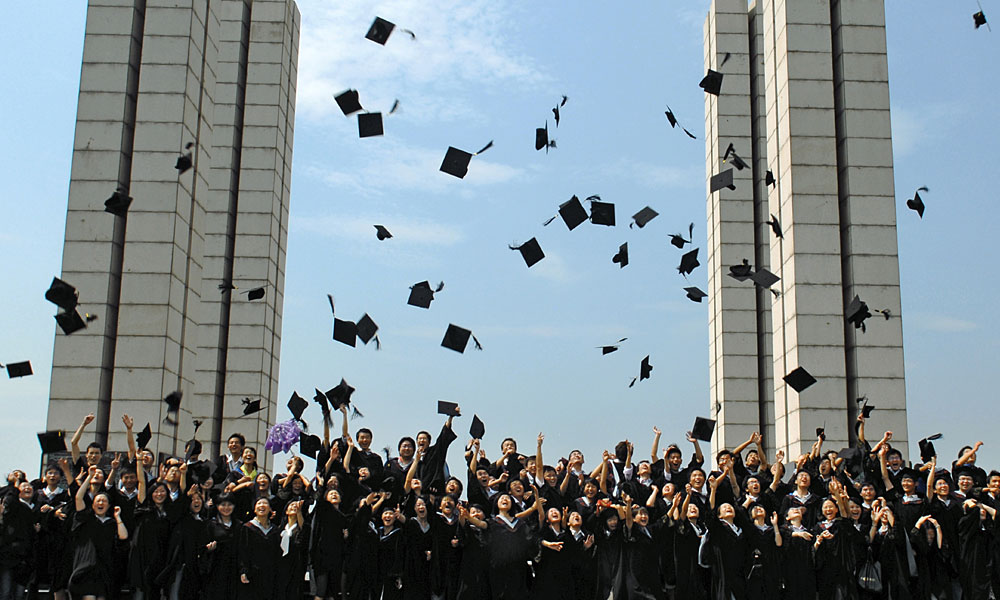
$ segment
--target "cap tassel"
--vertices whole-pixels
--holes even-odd
[[[386,458],[386,462],[390,461],[390,456],[391,450],[389,446],[384,446],[382,450]]]
[[[391,115],[395,113],[396,113],[400,106],[400,101],[397,99],[395,99],[393,104],[388,114]]]
[[[638,378],[637,377],[633,377],[628,387],[631,388],[634,386]]]
[[[476,335],[471,335],[472,339],[474,343],[475,349],[480,351],[484,350],[481,344],[475,336]]]
[[[543,226],[547,226],[548,225],[555,220],[558,216],[559,215],[555,215],[546,220],[543,224]]]
[[[375,345],[376,347],[376,351],[380,350],[381,346],[380,341],[377,335],[375,335],[374,338]]]
[[[416,40],[416,36],[414,32],[410,30],[407,29],[399,28],[400,31],[407,34],[412,38],[410,39],[414,41]]]
[[[442,291],[445,286],[444,282],[442,280],[438,285],[434,291],[436,293]]]
[[[356,418],[364,418],[364,414],[362,413],[352,404],[351,407],[352,410],[351,419],[352,420]]]
[[[334,300],[331,294],[327,294],[327,297],[331,308],[331,312],[335,315],[335,307]]]
[[[482,148],[477,152],[473,155],[477,155],[481,154],[492,147],[495,141],[491,140],[487,145]]]

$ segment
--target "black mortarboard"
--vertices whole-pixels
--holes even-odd
[[[182,174],[193,167],[192,154],[190,151],[182,154],[176,159],[175,168],[179,173],[177,174]],[[193,142],[188,142],[184,148],[189,150],[194,146]]]
[[[825,433],[825,427],[819,427],[815,429],[815,431],[816,437],[821,439],[825,441],[826,438]]]
[[[710,180],[710,192],[715,193],[723,188],[727,188],[731,190],[737,189],[733,182],[733,170],[731,168],[712,176]]]
[[[730,161],[737,170],[742,170],[748,166],[736,152],[734,148],[734,144],[730,143],[724,155],[723,162]]]
[[[393,237],[387,228],[382,225],[374,225],[377,231],[377,238],[381,241]]]
[[[458,403],[439,400],[437,404],[437,413],[440,414],[453,417],[460,416],[460,412]]]
[[[183,393],[179,391],[174,391],[167,395],[163,400],[167,405],[167,413],[176,413],[179,411]]]
[[[598,347],[602,349],[602,355],[606,355],[614,352],[618,350],[620,344],[629,338],[625,337],[619,340],[615,344]]]
[[[720,94],[723,78],[723,74],[719,72],[709,69],[705,77],[701,81],[699,85],[705,92],[717,96]]]
[[[926,463],[931,461],[936,455],[936,450],[933,444],[934,439],[935,440],[941,439],[942,434],[938,433],[919,440],[918,445],[920,450],[922,462]]]
[[[349,89],[336,96],[334,98],[345,116],[348,116],[356,112],[363,110],[359,100],[359,93],[353,89]]]
[[[706,442],[710,442],[713,435],[716,422],[710,419],[700,417],[696,417],[691,433],[692,437],[697,440]]]
[[[313,400],[315,402],[319,405],[324,416],[328,415],[330,411],[328,400],[324,393],[319,390],[314,388],[315,390],[315,394]]]
[[[578,197],[574,195],[571,199],[561,204],[559,208],[559,214],[567,226],[569,230],[572,230],[583,222],[587,220],[588,216],[586,211]]]
[[[927,187],[920,187],[915,193],[914,198],[910,199],[906,202],[907,207],[917,212],[921,220],[925,210],[925,206],[919,194],[919,191],[929,191]]]
[[[136,444],[138,449],[144,449],[148,444],[151,439],[152,435],[151,426],[148,422],[145,427],[136,435]]]
[[[614,204],[610,203],[602,202],[598,200],[591,200],[591,212],[590,219],[593,224],[611,226],[615,226],[615,219]]]
[[[780,223],[778,219],[775,215],[771,214],[769,220],[764,223],[768,224],[771,227],[772,231],[777,238],[783,238],[783,234]]]
[[[185,443],[185,453],[184,462],[190,462],[193,457],[201,452],[202,448],[201,443],[194,437]],[[207,478],[207,473],[205,473],[205,477]],[[197,480],[201,482],[201,479]]]
[[[920,481],[920,477],[919,473],[915,469],[908,467],[903,467],[900,471],[898,475],[900,481],[905,478],[908,478],[916,482]],[[957,480],[957,473],[956,478]]]
[[[212,472],[211,477],[214,485],[218,485],[224,482],[227,478],[230,472],[231,472],[227,460],[220,460],[217,464],[215,470]],[[226,501],[231,503],[235,503],[232,497],[228,494],[222,494],[217,500],[217,504]]]
[[[300,432],[300,454],[316,459],[322,447],[322,440],[318,436],[309,434],[305,432]]]
[[[451,324],[449,324],[441,344],[442,346],[453,350],[460,353],[464,353],[470,337],[474,340],[476,348],[481,350],[482,348],[478,341],[472,335],[470,330]]]
[[[259,288],[254,288],[247,291],[248,301],[252,301],[264,298],[265,294],[265,287],[257,287]]]
[[[641,229],[650,221],[658,215],[656,211],[647,205],[632,217],[635,225]],[[630,223],[630,228],[633,226]]]
[[[86,328],[86,324],[84,320],[74,308],[73,310],[66,312],[62,312],[54,316],[58,325],[67,336],[82,329]]]
[[[687,240],[680,234],[670,234],[670,243],[674,246],[680,249],[683,249],[684,245],[688,243],[693,243],[693,230],[694,224],[693,222],[689,224],[689,235]]]
[[[368,113],[362,113],[358,114],[358,121],[359,137],[362,138],[377,136],[382,136],[384,132],[383,128],[382,115],[380,112],[372,112]]]
[[[0,368],[5,368],[10,379],[33,375],[33,373],[30,361],[23,361],[25,362],[7,363],[5,367],[0,364]]]
[[[381,45],[385,45],[395,27],[395,24],[377,16],[365,36],[365,38],[375,42]]]
[[[763,268],[756,271],[750,278],[756,285],[768,289],[780,280],[780,278],[768,270]]]
[[[753,274],[752,266],[748,263],[747,259],[743,259],[742,264],[730,266],[730,271],[728,275],[738,281],[742,282],[750,278]]]
[[[123,189],[117,189],[105,202],[105,212],[118,216],[123,217],[127,214],[129,208],[133,200]]]
[[[470,428],[470,436],[474,439],[482,439],[485,434],[485,426],[482,420],[478,416],[474,414]]]
[[[861,448],[855,447],[846,447],[837,452],[838,458],[842,459],[846,470],[853,473],[857,473],[862,464],[863,452]]]
[[[688,287],[683,289],[686,293],[687,298],[695,302],[701,303],[703,298],[707,297],[707,294],[698,287]]]
[[[953,479],[957,486],[958,479],[964,475],[969,477],[975,479],[975,470],[973,466],[969,464],[958,466],[953,469],[952,474]],[[918,481],[918,477],[913,477],[914,481]],[[902,477],[901,473],[900,477]]]
[[[700,265],[697,259],[697,256],[699,249],[695,247],[695,249],[686,253],[682,256],[680,264],[678,267],[678,272],[684,275],[690,274],[694,269]]]
[[[770,169],[766,171],[765,178],[765,185],[769,186],[773,185],[776,181],[772,171]]]
[[[542,148],[546,148],[546,152],[549,145],[548,133],[547,128],[547,121],[544,128],[536,128],[535,149],[540,151]]]
[[[861,416],[866,419],[870,418],[872,412],[875,410],[876,406],[869,404],[867,396],[857,399],[857,403],[862,404],[861,409]]]
[[[242,399],[243,406],[243,416],[246,416],[254,414],[263,410],[260,399],[252,400],[248,397]]]
[[[37,435],[41,448],[43,454],[49,454],[66,451],[65,438],[65,433],[62,429],[38,433]]]
[[[628,246],[627,242],[620,245],[618,253],[614,255],[612,259],[613,263],[618,263],[621,269],[628,265],[629,261],[628,256]]]
[[[474,154],[449,146],[439,170],[462,179],[467,174],[470,161],[472,157],[480,154],[488,149],[494,144],[491,140],[487,145]]]
[[[981,10],[973,14],[974,24],[976,30],[982,26],[987,24],[987,20],[983,11]]]
[[[357,326],[354,322],[340,319],[334,317],[333,339],[351,347],[356,347],[356,340],[358,331]]]
[[[342,378],[341,382],[335,387],[325,393],[325,395],[330,402],[333,410],[339,410],[341,406],[350,405],[351,397],[355,390],[355,388],[351,386]]]
[[[357,336],[363,343],[367,344],[376,334],[378,330],[378,326],[370,316],[366,312],[356,324]]]
[[[302,416],[309,403],[295,392],[294,391],[287,405],[291,413],[296,420],[302,420]]]
[[[807,370],[800,366],[795,369],[783,377],[784,381],[797,392],[800,393],[815,383],[816,380]]]
[[[679,123],[669,106],[668,105],[665,113],[672,128],[678,127]],[[682,126],[680,127],[684,132],[688,136],[693,139],[698,139],[691,132]]]
[[[856,329],[862,329],[864,332],[865,326],[864,321],[872,316],[866,303],[861,300],[858,295],[856,295],[849,304],[846,310],[847,321],[855,326]]]
[[[443,282],[439,283],[436,289],[432,289],[428,281],[422,281],[410,287],[411,291],[407,302],[408,304],[422,308],[428,309],[431,303],[434,298],[434,294],[442,290],[444,286]]]
[[[536,238],[532,238],[519,246],[510,245],[508,249],[520,251],[522,257],[529,268],[544,258],[544,254]]]
[[[79,293],[73,286],[58,278],[54,278],[45,294],[45,299],[51,302],[57,306],[67,311],[72,311],[78,304]]]
[[[643,380],[648,379],[653,369],[652,365],[650,363],[650,356],[648,355],[642,359],[640,367],[640,381]]]

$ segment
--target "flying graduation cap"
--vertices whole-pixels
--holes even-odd
[[[75,287],[60,279],[54,277],[49,289],[45,292],[45,299],[66,311],[74,310],[78,304],[79,294]]]
[[[619,248],[618,253],[613,256],[612,262],[619,264],[619,268],[623,268],[629,264],[628,251],[628,246],[627,242],[622,244]]]
[[[849,304],[846,310],[847,321],[855,326],[855,329],[861,329],[864,333],[866,329],[864,321],[873,316],[867,304],[861,300],[859,296],[857,294]]]
[[[689,274],[701,264],[697,261],[697,256],[699,249],[695,248],[694,250],[690,251],[682,256],[680,264],[678,267],[678,272],[686,277]]]
[[[742,170],[748,166],[736,152],[734,148],[734,144],[731,142],[727,148],[723,158],[723,162],[730,162],[738,170]]]
[[[459,404],[452,402],[439,400],[437,403],[437,414],[439,414],[451,417],[461,417]]]
[[[718,96],[720,95],[723,79],[723,74],[719,72],[709,69],[705,77],[701,81],[699,85],[706,93]]]
[[[178,157],[174,168],[178,171],[178,175],[183,174],[193,166],[192,153],[190,149],[194,146],[194,142],[189,142],[185,145],[185,149],[189,151],[182,154]]]
[[[914,195],[914,198],[910,199],[906,202],[907,207],[917,212],[921,220],[925,210],[925,206],[919,194],[919,191],[923,191],[927,192],[930,190],[925,186],[918,188]]]
[[[123,217],[127,214],[129,208],[133,200],[127,193],[126,188],[119,187],[105,202],[105,212],[118,216]]]
[[[765,186],[773,186],[776,182],[776,180],[772,171],[773,170],[767,169],[765,176]]]
[[[606,355],[614,352],[618,350],[621,343],[627,340],[627,337],[623,337],[615,343],[611,345],[607,345],[598,347],[602,350],[602,355]]]
[[[407,304],[421,308],[428,309],[434,298],[434,294],[440,292],[444,287],[444,282],[439,282],[438,286],[432,289],[427,280],[417,283],[410,287],[410,293]]]
[[[358,121],[359,137],[362,138],[382,136],[384,134],[383,121],[383,116],[381,112],[366,112],[359,113],[357,117]],[[391,109],[387,114],[390,115],[394,114],[399,108],[399,100],[396,99]]]
[[[470,338],[472,339],[477,350],[482,350],[483,348],[479,341],[475,337],[470,330],[457,326],[453,324],[449,324],[441,344],[444,347],[455,351],[459,353],[464,353]]]
[[[453,147],[449,147],[444,158],[439,170],[463,180],[467,173],[471,158],[484,152],[493,146],[492,140],[477,152],[473,154]]]
[[[973,14],[974,26],[977,31],[981,26],[986,25],[991,32],[991,29],[987,21],[985,14],[981,9],[981,5],[979,5],[980,10]]]
[[[689,235],[687,240],[680,234],[670,234],[670,243],[679,249],[683,249],[685,244],[692,243],[693,237],[693,231],[694,223],[692,222],[689,226]]]
[[[334,99],[346,117],[356,112],[362,111],[364,109],[360,103],[358,90],[349,89],[337,95]]]
[[[485,425],[478,415],[474,414],[470,428],[470,436],[474,439],[482,439],[485,434]]]
[[[712,176],[710,180],[710,192],[714,193],[724,188],[727,188],[731,190],[736,190],[736,186],[733,182],[733,170],[731,168]]]
[[[940,439],[944,436],[940,433],[936,433],[923,439],[919,440],[918,444],[921,455],[921,460],[925,463],[929,462],[937,455],[936,450],[932,442]]]
[[[768,289],[781,279],[767,269],[761,268],[756,271],[750,278],[754,283],[756,285],[763,288]]]
[[[22,361],[24,362],[7,363],[6,366],[0,364],[0,369],[6,369],[9,379],[24,377],[33,375],[33,373],[30,361]]]
[[[264,410],[261,404],[261,399],[253,399],[246,397],[241,400],[243,407],[243,416],[248,416],[260,412]]]
[[[707,297],[707,294],[698,287],[687,287],[683,289],[686,293],[686,297],[694,302],[701,303],[703,298]]]
[[[556,148],[556,140],[548,138],[547,120],[544,128],[536,128],[535,139],[535,147],[536,151],[544,148],[547,154],[549,148]]]
[[[385,226],[381,225],[373,225],[377,233],[377,238],[380,242],[393,237],[391,233]]]
[[[351,386],[342,378],[341,382],[335,387],[325,392],[326,399],[328,399],[333,410],[338,410],[343,406],[350,406],[353,411],[353,416],[363,416],[355,407],[351,405],[351,396],[356,390]]]
[[[650,221],[660,214],[650,207],[646,206],[635,214],[632,216],[633,222],[629,224],[629,228],[633,228],[633,225],[637,226],[641,229]]]
[[[392,33],[396,27],[395,24],[380,17],[376,16],[374,21],[365,36],[365,38],[384,46]],[[411,36],[411,39],[416,40],[415,33],[407,29],[400,28],[401,31]]]
[[[180,391],[174,391],[166,396],[163,401],[167,405],[166,414],[162,422],[172,425],[177,425],[177,416],[179,412],[183,393]]]
[[[798,393],[800,393],[818,381],[804,368],[800,366],[795,369],[783,377],[783,380]]]
[[[652,365],[650,363],[650,356],[648,355],[642,359],[640,366],[640,374],[638,378],[633,378],[628,387],[630,388],[634,386],[637,380],[640,381],[650,378],[650,374],[653,369]]]
[[[362,318],[357,321],[356,326],[356,336],[366,345],[374,338],[377,350],[380,349],[380,342],[377,335],[379,327],[369,315],[365,313]]]
[[[247,294],[248,301],[253,301],[261,299],[265,297],[266,292],[265,287],[257,287],[241,292]]]
[[[665,114],[672,128],[676,128],[679,124],[679,123],[669,106],[668,105]],[[682,131],[686,134],[692,139],[698,139],[691,132],[682,126],[681,127]]]
[[[140,449],[145,449],[152,437],[151,423],[147,423],[143,429],[137,434],[135,439],[137,448]]]
[[[586,211],[578,197],[575,194],[571,199],[563,203],[559,206],[558,213],[570,231],[574,229],[589,218]],[[557,217],[553,216],[543,223],[543,227],[548,225]]]
[[[714,420],[701,417],[696,417],[694,424],[690,433],[691,437],[697,440],[705,442],[711,442],[715,427],[716,421]]]
[[[561,100],[552,110],[557,128],[559,126],[560,116],[560,108],[563,107],[567,103],[568,99],[567,95],[562,95]]]
[[[302,421],[302,416],[308,405],[307,401],[297,394],[294,390],[293,393],[287,404],[288,409],[296,421]]]
[[[783,234],[781,226],[777,216],[770,214],[770,220],[766,221],[765,223],[770,226],[775,236],[780,239],[783,239]]]
[[[609,226],[615,226],[615,205],[612,203],[602,202],[600,195],[593,195],[585,199],[591,203],[591,210],[590,219],[593,224]]]
[[[65,431],[61,430],[53,430],[51,431],[41,432],[37,434],[38,440],[43,454],[51,454],[55,453],[66,452],[65,437]]]
[[[520,252],[528,268],[529,268],[544,258],[544,254],[536,238],[534,237],[520,245],[509,245],[508,248]]]
[[[739,282],[743,282],[752,277],[753,273],[753,270],[747,259],[744,258],[741,264],[728,267],[730,271],[728,275]]]

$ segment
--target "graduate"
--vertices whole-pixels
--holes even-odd
[[[238,570],[240,575],[240,585],[238,589],[238,597],[242,600],[268,600],[282,597],[277,587],[278,561],[282,554],[281,530],[272,521],[272,508],[270,500],[264,496],[255,501],[253,508],[254,518],[243,526],[238,538],[237,549]]]
[[[237,555],[237,537],[241,532],[242,523],[234,518],[235,502],[232,495],[224,493],[216,497],[215,504],[216,513],[209,521],[206,528],[206,544],[202,554],[205,596],[214,600],[235,600],[237,596],[237,586],[239,575]]]
[[[87,600],[103,600],[112,594],[112,564],[116,540],[123,541],[128,538],[128,532],[120,517],[121,509],[111,507],[110,499],[106,493],[100,492],[95,495],[88,508],[86,501],[87,491],[98,470],[95,465],[89,465],[85,479],[75,495],[75,511],[71,532],[73,552],[72,565],[68,588],[72,597]]]

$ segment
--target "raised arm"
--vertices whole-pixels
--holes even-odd
[[[127,454],[127,458],[129,462],[136,462],[137,450],[135,440],[133,433],[134,421],[128,414],[122,414],[122,421],[126,428],[126,438],[128,451]]]
[[[625,512],[626,527],[629,533],[631,534],[633,523],[632,498],[626,494],[622,494],[622,500],[624,504]]]
[[[606,449],[603,454],[603,457],[598,476],[599,490],[606,495],[608,494],[607,485],[607,473],[609,457],[609,453]]]
[[[481,440],[475,439],[473,441],[473,445],[472,449],[471,456],[468,466],[470,473],[475,474],[477,470],[478,466],[478,462]]]
[[[409,493],[412,488],[412,481],[416,474],[419,462],[423,457],[424,452],[422,450],[418,450],[415,454],[410,466],[406,474],[404,482],[404,493]]]
[[[128,539],[128,532],[126,527],[121,518],[121,506],[114,506],[114,518],[116,522],[117,537],[120,541],[124,541]]]
[[[349,436],[348,411],[347,405],[345,404],[340,406],[339,410],[342,414],[342,437],[346,440]]]
[[[926,496],[929,501],[933,499],[936,473],[936,456],[934,456],[929,463],[927,484],[926,489]]]
[[[748,440],[742,443],[732,450],[733,455],[741,455],[744,450],[751,444],[753,443],[755,434],[752,434]]]
[[[858,427],[858,440],[863,446],[866,442],[865,433],[865,424],[866,420],[862,411],[857,417]]]
[[[78,461],[80,457],[80,451],[79,444],[84,430],[95,418],[95,414],[91,413],[85,417],[72,437],[70,441],[71,443],[71,456],[74,463]]]
[[[886,491],[893,489],[893,484],[889,475],[887,466],[886,457],[888,446],[883,445],[878,452],[880,467],[882,478]]]
[[[781,533],[779,526],[779,517],[777,511],[776,511],[771,514],[771,521],[772,527],[774,534],[775,544],[778,548],[782,546],[783,541]]]
[[[710,488],[709,503],[710,508],[714,511],[716,507],[716,499],[717,489],[720,483],[725,476],[724,472],[717,477],[713,476],[709,477],[708,483]]]
[[[651,464],[656,463],[659,459],[658,455],[661,436],[661,431],[658,427],[654,426],[653,431],[654,435],[651,452]]]
[[[872,448],[871,453],[876,454],[881,450],[881,448],[888,444],[892,437],[892,431],[886,431],[883,436],[881,440]]]
[[[687,434],[687,440],[693,444],[694,448],[694,458],[700,463],[704,463],[704,457],[699,444],[698,440],[694,438],[690,431]]]
[[[87,472],[87,475],[83,483],[78,490],[75,497],[75,507],[77,512],[82,512],[85,508],[85,501],[86,495],[97,468],[96,466],[90,466]]]
[[[345,472],[351,473],[351,459],[352,459],[355,447],[355,443],[348,432],[344,437],[347,443],[347,450],[344,457],[343,462]],[[346,418],[346,412],[345,414],[345,420]],[[346,428],[346,421],[345,426]]]
[[[752,437],[757,450],[760,463],[760,470],[766,472],[770,466],[766,458],[766,455],[762,443],[762,435],[757,431]]]
[[[538,434],[537,441],[535,463],[535,471],[533,484],[544,485],[544,479],[543,475],[544,471],[544,464],[542,456],[542,450],[544,438],[544,434],[541,432]]]
[[[144,503],[146,499],[147,493],[146,478],[145,474],[141,472],[142,466],[137,466],[138,473],[137,474],[137,504],[140,505]]]
[[[970,449],[965,451],[961,457],[955,462],[955,467],[962,466],[968,463],[973,455],[982,447],[983,443],[982,441],[977,441],[974,446]]]

